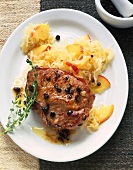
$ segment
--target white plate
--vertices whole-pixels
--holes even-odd
[[[30,116],[28,118],[22,126],[15,130],[13,134],[9,134],[13,141],[24,150],[29,153],[39,158],[46,160],[58,162],[63,162],[75,160],[82,158],[93,153],[105,144],[113,134],[116,130],[123,116],[126,105],[128,93],[128,78],[126,66],[123,55],[118,44],[114,38],[111,34],[102,24],[92,17],[84,13],[75,10],[65,9],[55,9],[53,10],[45,11],[33,16],[20,25],[12,34],[8,40],[5,44],[1,53],[0,60],[0,71],[1,75],[0,92],[0,103],[1,107],[0,112],[0,116],[1,122],[4,128],[5,128],[7,122],[7,118],[11,107],[11,102],[13,98],[11,90],[11,86],[14,79],[18,75],[24,56],[20,48],[21,43],[24,29],[29,23],[35,24],[48,22],[51,27],[54,34],[60,34],[62,39],[68,37],[70,41],[77,36],[89,34],[93,40],[96,39],[102,43],[104,47],[112,46],[115,53],[115,58],[112,63],[107,69],[104,73],[111,83],[111,88],[104,93],[104,94],[97,97],[97,103],[113,104],[115,105],[115,109],[111,118],[101,125],[100,129],[96,132],[91,134],[81,133],[76,137],[72,143],[66,146],[62,145],[58,145],[50,143],[42,139],[36,135],[32,132],[31,127],[36,126],[40,127],[43,125],[41,119],[35,114],[31,112]]]

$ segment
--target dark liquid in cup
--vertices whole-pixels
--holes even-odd
[[[118,11],[111,1],[112,0],[101,0],[101,3],[104,9],[109,13],[115,16],[119,17],[123,17]],[[129,0],[129,2],[133,3],[133,0]],[[131,18],[133,16],[132,14]]]

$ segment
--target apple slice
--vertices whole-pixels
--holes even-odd
[[[111,105],[105,106],[106,105],[101,105],[99,108],[95,106],[92,108],[89,114],[89,116],[86,121],[85,124],[85,125],[89,131],[92,130],[90,131],[94,131],[98,130],[100,124],[101,124],[107,120],[108,119],[109,119],[112,114],[114,110],[114,106],[112,103]]]
[[[109,119],[112,114],[114,110],[114,105],[113,104],[108,106],[103,105],[99,106],[101,107],[97,109],[97,108],[92,109],[90,113],[92,117],[96,119],[97,123],[101,124],[102,123],[106,121],[108,119]]]
[[[90,89],[94,92],[92,93],[101,93],[108,89],[110,86],[111,85],[108,79],[103,76],[99,75],[98,78],[98,79],[96,84],[92,83],[89,84]]]
[[[79,72],[79,70],[77,66],[69,62],[66,62],[66,65],[72,68],[72,69],[77,75]]]
[[[71,44],[66,47],[68,52],[69,53],[73,53],[75,58],[79,57],[83,52],[83,49],[81,45],[77,44]]]
[[[89,35],[88,34],[84,36],[85,41],[86,40],[90,40],[91,42],[91,39]]]
[[[32,51],[32,54],[37,56],[38,55],[43,52],[50,50],[52,48],[51,45],[47,44],[48,45],[42,45],[38,47],[32,49],[27,55],[30,59],[31,53]]]
[[[112,114],[114,110],[114,105],[112,104],[113,105],[106,106],[102,105],[98,111],[99,115],[99,120],[100,124],[104,122],[108,119],[109,119]]]
[[[46,24],[41,24],[34,28],[34,31],[31,32],[30,38],[33,38],[34,40],[34,37],[38,37],[38,39],[43,41],[47,39],[49,35],[49,26]]]

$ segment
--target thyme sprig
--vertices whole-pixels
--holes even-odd
[[[16,94],[16,96],[14,100],[13,102],[12,100],[12,108],[10,110],[10,115],[8,117],[8,122],[7,122],[5,131],[0,134],[0,136],[4,134],[7,134],[9,132],[13,132],[13,130],[19,126],[25,121],[28,116],[30,112],[30,110],[37,97],[37,89],[38,85],[37,78],[38,76],[36,72],[36,65],[35,67],[29,59],[27,59],[26,61],[30,66],[31,64],[31,66],[34,71],[35,80],[32,83],[32,91],[31,91],[27,89],[25,91],[24,98],[24,104],[22,107],[22,102],[23,102],[20,98],[19,100],[19,94]]]

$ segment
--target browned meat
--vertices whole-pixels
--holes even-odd
[[[45,125],[50,126],[55,129],[57,130],[68,129],[75,129],[83,124],[85,120],[89,115],[89,112],[92,107],[95,97],[95,95],[91,92],[87,83],[82,77],[82,79],[77,77],[72,74],[67,73],[58,69],[50,68],[47,69],[43,68],[37,68],[36,71],[38,75],[38,89],[37,87],[38,95],[36,101],[33,106],[33,110],[38,114],[40,115]],[[26,89],[28,88],[29,90],[33,89],[31,87],[32,83],[35,79],[33,70],[32,70],[28,72],[27,79]]]

